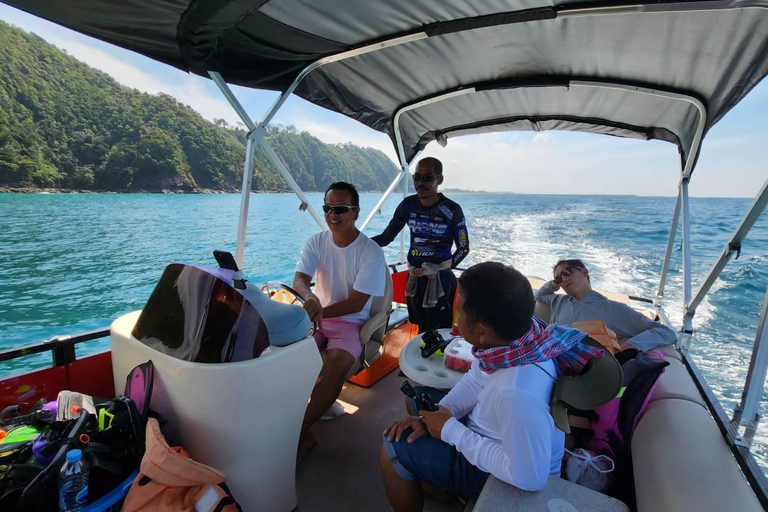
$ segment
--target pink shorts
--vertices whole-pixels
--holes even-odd
[[[322,328],[314,333],[314,337],[320,349],[341,349],[351,354],[353,357],[358,358],[362,352],[362,346],[360,338],[361,323],[347,321],[339,319],[332,318],[330,319],[323,319]]]

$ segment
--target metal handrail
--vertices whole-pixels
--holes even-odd
[[[32,355],[49,351],[53,352],[53,361],[55,366],[66,364],[75,360],[74,344],[85,342],[106,337],[110,335],[110,328],[95,330],[73,335],[67,335],[55,336],[47,339],[42,342],[6,350],[0,351],[0,362],[4,362],[26,356]]]
[[[747,447],[742,443],[734,442],[729,427],[731,420],[714,392],[707,383],[702,372],[687,354],[680,352],[682,361],[697,388],[722,435],[726,439],[726,443],[764,509],[768,510],[768,480]]]
[[[642,302],[652,304],[655,302],[652,300],[647,298],[629,295],[628,294],[628,298],[633,301]]]
[[[735,252],[737,260],[741,251],[742,243],[751,229],[759,218],[768,204],[768,180],[766,180],[762,188],[755,198],[752,204],[739,225],[726,243],[719,257],[716,261],[697,292],[687,306],[686,313],[693,315],[696,309],[708,292],[727,264]]]
[[[359,229],[361,232],[365,232],[367,227],[388,197],[408,172],[407,167],[403,167],[397,174],[382,196],[372,210]]]
[[[676,236],[681,208],[681,194],[678,192],[676,203],[672,218],[664,260],[660,277],[658,289],[655,303],[654,303],[657,310],[661,310],[661,301],[664,295],[664,290],[669,269],[669,266]]]

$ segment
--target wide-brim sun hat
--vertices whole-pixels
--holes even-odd
[[[580,374],[575,376],[561,376],[555,384],[551,406],[551,414],[556,426],[567,434],[571,433],[568,419],[568,410],[572,408],[583,410],[590,410],[609,402],[617,397],[623,385],[623,373],[621,365],[616,358],[597,341],[587,336],[582,340],[583,344],[603,349],[603,354],[589,360]]]

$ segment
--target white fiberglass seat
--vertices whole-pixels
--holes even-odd
[[[155,367],[155,379],[151,405],[167,422],[163,429],[170,445],[181,444],[193,459],[223,471],[232,492],[244,511],[289,512],[297,506],[295,483],[295,465],[299,433],[308,400],[322,364],[315,342],[311,336],[284,347],[270,346],[255,359],[217,364],[185,361],[160,352],[140,342],[131,335],[139,315],[138,311],[123,316],[114,321],[111,328],[113,376],[118,393],[124,388],[127,374],[137,365],[151,359]]]
[[[363,350],[360,358],[352,368],[349,376],[353,375],[369,365],[383,353],[383,350],[389,318],[392,312],[393,286],[389,267],[385,265],[383,271],[385,274],[385,290],[383,295],[373,297],[370,311],[370,315],[368,319],[361,328],[360,335],[361,342],[363,346]]]

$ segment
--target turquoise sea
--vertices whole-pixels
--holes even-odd
[[[142,307],[166,265],[176,260],[213,266],[212,249],[234,250],[240,195],[228,194],[190,195],[133,194],[0,194],[0,350],[40,341],[49,337],[107,327],[119,315]],[[675,199],[617,196],[562,196],[495,194],[458,194],[450,196],[463,206],[470,232],[471,253],[461,266],[491,259],[512,264],[528,275],[549,277],[552,264],[560,257],[580,257],[589,265],[594,286],[650,298],[655,297]],[[762,303],[768,283],[768,218],[760,219],[744,243],[741,257],[729,264],[696,314],[691,352],[729,414],[740,399]],[[250,280],[258,283],[274,280],[291,283],[295,264],[304,240],[319,228],[308,213],[299,211],[299,201],[293,194],[253,194],[251,200],[244,268]],[[694,292],[751,204],[749,199],[691,199]],[[681,247],[677,241],[664,301],[666,311],[677,329],[681,325]],[[1,367],[2,376],[50,363],[50,356],[42,353]],[[395,194],[386,202],[366,233],[372,236],[381,232],[402,195]],[[768,435],[762,427],[754,447],[762,467],[768,467]],[[360,225],[380,196],[363,194]],[[82,354],[107,348],[108,340],[86,344],[77,351]],[[399,261],[399,242],[386,249],[389,262]],[[310,201],[319,211],[322,194],[309,194]]]

